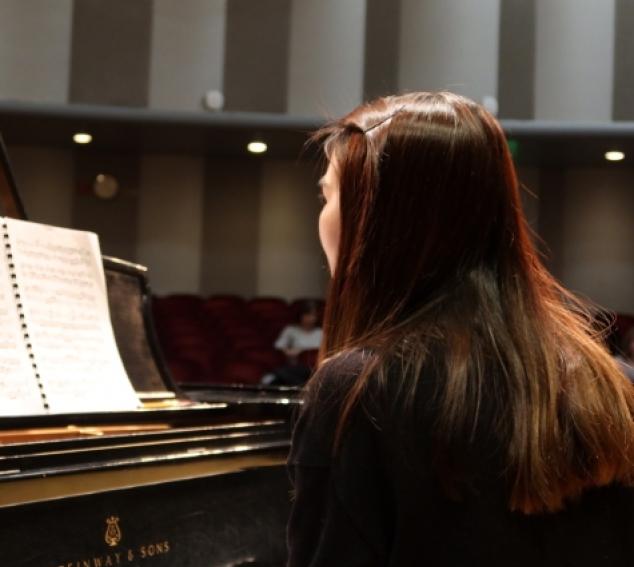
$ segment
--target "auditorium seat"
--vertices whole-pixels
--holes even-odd
[[[257,297],[248,301],[247,304],[248,308],[257,313],[283,312],[289,309],[288,303],[284,299],[277,297]]]
[[[316,366],[318,354],[318,349],[307,350],[303,351],[299,354],[298,359],[299,363],[309,368],[314,369]]]
[[[268,346],[268,342],[261,337],[252,335],[246,335],[238,337],[234,337],[231,346],[232,352],[239,353],[237,352],[243,353],[249,350],[260,349],[266,349]]]
[[[270,297],[254,298],[248,302],[248,307],[255,317],[260,323],[261,330],[269,342],[273,343],[284,327],[295,322],[292,310],[286,301],[280,298]]]
[[[277,297],[259,297],[248,300],[236,295],[214,295],[204,299],[198,296],[187,294],[174,294],[154,299],[153,308],[158,336],[167,360],[177,382],[231,382],[258,383],[264,374],[284,364],[286,359],[283,353],[273,348],[274,341],[285,326],[294,322],[305,299],[295,301],[289,305],[284,299]],[[312,368],[316,359],[316,350],[300,354],[300,359]]]
[[[155,308],[159,310],[159,312],[173,314],[179,313],[187,315],[193,314],[199,312],[202,306],[202,298],[199,296],[187,294],[175,294],[157,298],[155,298]]]
[[[228,383],[259,384],[262,377],[266,372],[266,368],[261,364],[255,362],[242,360],[230,360],[225,364],[222,375],[222,382]]]
[[[173,378],[178,384],[200,382],[203,374],[200,368],[194,362],[178,358],[166,358],[166,362]]]
[[[242,356],[244,360],[260,364],[267,373],[285,364],[286,360],[284,353],[272,347],[258,348],[254,347],[238,351],[238,356]]]
[[[280,319],[286,320],[290,322],[292,319],[292,312],[287,302],[281,298],[269,297],[264,297],[260,298],[255,298],[246,303],[250,311],[258,316],[263,320]]]
[[[203,303],[203,309],[210,313],[221,315],[228,315],[242,312],[245,308],[246,304],[245,300],[239,296],[233,295],[214,295],[206,299]]]

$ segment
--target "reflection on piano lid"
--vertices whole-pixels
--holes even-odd
[[[13,567],[98,567],[141,564],[148,567],[279,566],[285,564],[285,528],[290,502],[285,462],[290,442],[290,418],[298,403],[298,391],[228,385],[199,389],[186,396],[173,382],[156,341],[149,306],[149,292],[145,267],[112,258],[104,258],[111,320],[120,354],[133,386],[144,403],[144,408],[136,411],[0,417],[0,541],[2,564]],[[25,219],[4,149],[0,141],[0,203],[6,216]]]
[[[17,219],[26,220],[26,213],[18,191],[10,164],[3,138],[0,133],[0,215]]]

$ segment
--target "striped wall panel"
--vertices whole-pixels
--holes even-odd
[[[580,11],[575,0],[347,0],[23,0],[0,1],[0,98],[57,103],[110,104],[201,112],[201,99],[208,89],[224,91],[226,110],[320,114],[342,114],[362,99],[410,88],[451,88],[480,100],[485,96],[498,97],[500,117],[581,120],[634,120],[634,46],[630,31],[634,25],[634,9],[631,0],[589,0]],[[315,239],[314,173],[295,163],[247,159],[230,162],[203,156],[156,156],[27,148],[10,148],[28,209],[35,220],[99,231],[104,252],[149,263],[160,291],[236,292],[248,295],[279,290],[292,296],[307,288],[307,281],[297,278],[276,259],[295,253],[304,273],[323,290],[323,260]],[[569,172],[553,169],[520,173],[540,195],[539,202],[527,201],[532,219],[551,248],[551,266],[557,276],[610,307],[634,311],[634,301],[618,283],[631,280],[632,250],[598,237],[603,226],[615,228],[609,238],[632,242],[626,211],[631,211],[631,169],[607,177],[609,186],[601,185],[602,172]],[[612,257],[605,271],[621,277],[598,290],[589,275],[572,268],[578,260],[570,243],[585,219]],[[118,199],[100,202],[90,194],[90,184],[96,173],[115,173],[123,187]],[[592,224],[590,217],[601,194],[619,205],[602,213],[602,222]],[[600,256],[590,238],[584,244],[584,262]],[[583,210],[570,205],[578,186],[585,197]],[[298,246],[291,249],[282,229],[292,234]],[[300,212],[290,220],[284,206]]]
[[[285,112],[287,103],[288,50],[291,0],[228,0],[225,40],[224,82],[225,110],[259,111],[266,112]]]
[[[154,0],[151,41],[149,84],[149,106],[153,108],[194,111],[201,109],[201,104],[204,94],[210,90],[223,91],[223,81],[226,5],[226,0]]]
[[[0,99],[15,99],[29,101],[55,103],[65,103],[68,99],[72,26],[73,0],[1,0],[0,5]]]
[[[630,0],[616,0],[616,12],[615,19],[616,25],[614,47],[614,75],[613,98],[613,120],[634,120],[634,33],[634,3]]]
[[[69,102],[144,107],[148,102],[151,22],[153,4],[151,0],[136,0],[132,2],[104,0],[82,0],[74,2],[72,36],[70,87]]]
[[[501,3],[499,34],[498,65],[498,90],[499,114],[500,118],[523,119],[530,119],[534,117],[534,85],[535,63],[535,31],[536,25],[535,0],[506,0]]]
[[[226,110],[322,115],[343,113],[362,100],[391,92],[415,89],[452,89],[482,101],[483,96],[498,97],[500,117],[575,120],[628,120],[634,115],[634,46],[630,31],[634,23],[634,4],[629,0],[588,0],[581,11],[576,0],[409,0],[167,0],[5,0],[0,3],[0,98],[36,101],[108,104],[199,111],[204,94],[211,89],[224,93]]]

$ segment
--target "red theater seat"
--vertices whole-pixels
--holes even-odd
[[[233,340],[230,344],[233,352],[242,353],[253,350],[260,350],[265,349],[269,346],[266,340],[258,336],[244,336],[235,338]]]
[[[309,368],[314,369],[316,366],[318,354],[318,349],[312,349],[310,350],[306,350],[301,352],[298,357],[298,361],[303,365]]]
[[[202,306],[202,298],[198,296],[185,294],[174,294],[155,299],[159,311],[170,313],[174,313],[193,314],[199,312]]]
[[[217,295],[209,297],[203,304],[203,307],[206,312],[219,315],[225,315],[239,313],[245,309],[245,300],[239,296],[227,295]]]
[[[201,297],[188,294],[174,294],[169,296],[154,298],[152,306],[155,314],[157,333],[169,364],[177,382],[192,381],[201,382],[221,379],[228,382],[259,383],[262,375],[284,365],[286,360],[283,354],[271,346],[285,325],[293,323],[304,300],[297,300],[290,306],[284,299],[277,297],[260,297],[247,301],[238,295],[214,295],[203,301]],[[310,367],[314,366],[317,351],[309,351],[300,355],[300,360]]]
[[[226,383],[233,383],[256,384],[260,383],[262,376],[266,373],[266,369],[260,364],[253,362],[241,360],[233,360],[226,363],[222,373],[222,381]]]
[[[273,348],[251,348],[239,352],[237,355],[247,361],[256,363],[260,365],[268,372],[285,364],[287,360],[283,352]]]
[[[293,316],[287,303],[284,299],[272,297],[264,297],[260,298],[255,298],[246,303],[250,311],[264,318],[289,317]]]
[[[176,358],[168,358],[166,362],[172,376],[177,383],[186,383],[203,382],[207,380],[207,373],[199,367],[194,361]]]

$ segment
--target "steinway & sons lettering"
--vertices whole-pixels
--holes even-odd
[[[168,554],[171,550],[169,540],[164,541],[146,545],[141,545],[136,548],[130,548],[126,550],[114,551],[101,555],[95,556],[88,558],[84,558],[58,564],[56,567],[115,567],[121,565],[125,565],[135,561],[151,559],[151,558]]]

